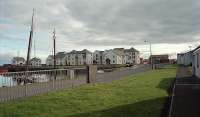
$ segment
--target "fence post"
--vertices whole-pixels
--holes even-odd
[[[72,70],[67,70],[67,77],[71,78],[69,79],[74,79],[74,70],[70,69]]]
[[[87,68],[87,76],[86,83],[95,83],[96,81],[97,65],[88,65]]]
[[[57,72],[56,74],[56,69],[53,69],[53,80],[52,85],[53,91],[55,88],[55,84],[56,76]]]
[[[27,83],[28,75],[29,75],[27,71],[25,71],[25,77],[24,81],[25,85],[24,83],[25,87],[25,96],[27,96]]]
[[[74,70],[72,69],[68,69],[67,72],[67,76],[70,80],[72,89],[74,86]]]

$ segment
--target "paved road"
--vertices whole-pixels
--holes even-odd
[[[110,82],[114,80],[118,80],[124,78],[125,76],[132,75],[138,73],[144,72],[145,71],[150,70],[150,66],[148,65],[139,65],[137,66],[136,66],[124,68],[117,69],[112,72],[106,72],[101,74],[97,74],[97,82]]]
[[[172,100],[171,108],[169,117],[200,117],[200,110],[199,112],[200,106],[200,79],[196,78],[197,77],[192,77],[192,75],[188,68],[186,67],[181,66],[180,68],[179,66],[177,73],[177,77],[175,85],[174,92]]]

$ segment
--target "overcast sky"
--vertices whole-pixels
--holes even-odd
[[[48,55],[51,54],[52,48],[52,36],[53,28],[56,27],[57,45],[57,51],[70,51],[74,49],[79,50],[86,48],[92,51],[99,49],[100,50],[108,49],[118,47],[130,48],[132,46],[139,50],[143,57],[147,57],[149,53],[149,44],[143,42],[146,40],[152,43],[153,54],[164,54],[168,53],[173,56],[177,53],[189,50],[189,46],[196,47],[200,42],[200,0],[56,0],[0,0],[0,64],[5,63],[9,63],[12,57],[19,55],[25,57],[26,55],[31,21],[32,9],[35,8],[34,36],[36,51],[36,56],[42,58],[43,62]],[[34,56],[34,52],[32,52],[32,56]]]

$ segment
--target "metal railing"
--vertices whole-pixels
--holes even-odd
[[[105,82],[111,82],[111,81],[120,79],[126,76],[146,71],[151,69],[152,68],[148,65],[137,65],[139,66],[128,67],[116,68],[112,68],[112,71],[104,69],[97,72],[97,67],[93,66],[89,66],[84,68],[62,69],[46,70],[32,71],[20,72],[16,72],[0,73],[0,102],[5,102],[11,100],[17,99],[21,97],[23,97],[35,95],[42,93],[63,89],[71,88],[75,86],[79,86],[79,85],[88,83]]]
[[[38,94],[56,90],[68,88],[73,87],[77,85],[84,84],[86,83],[87,71],[84,71],[87,69],[56,69],[54,70],[46,70],[32,71],[20,72],[16,72],[0,73],[0,102],[3,102],[16,99],[21,97],[30,96]]]

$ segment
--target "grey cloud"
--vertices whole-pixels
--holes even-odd
[[[155,43],[178,43],[196,41],[192,36],[199,35],[200,29],[198,25],[200,22],[199,17],[200,19],[200,12],[196,12],[200,10],[200,1],[196,0],[190,0],[192,1],[184,0],[153,0],[143,1],[139,0],[111,1],[106,1],[102,2],[102,0],[95,0],[91,1],[87,0],[76,0],[67,5],[69,9],[72,16],[83,22],[91,29],[96,31],[100,33],[105,33],[109,36],[111,36],[114,38],[121,38],[125,41],[131,38],[134,40],[138,40],[135,37],[135,33],[139,33],[141,32],[145,34],[140,37],[141,42],[146,39],[151,41]]]
[[[9,53],[5,54],[4,53],[0,53],[0,65],[5,64],[10,64],[11,62],[11,58],[12,60],[13,55]]]
[[[96,45],[100,46],[107,45],[107,46],[114,45],[129,45],[132,43],[139,44],[143,44],[144,40],[148,40],[154,43],[174,43],[193,42],[198,40],[193,37],[198,37],[200,32],[200,28],[199,26],[200,22],[199,17],[200,19],[200,1],[198,0],[122,0],[67,0],[60,0],[55,2],[54,0],[0,0],[1,12],[1,16],[5,18],[15,22],[16,24],[27,25],[27,28],[30,24],[30,17],[32,12],[32,8],[36,8],[36,28],[40,28],[40,32],[46,32],[56,26],[58,38],[60,38],[58,42],[62,43],[66,42],[73,45]]]

